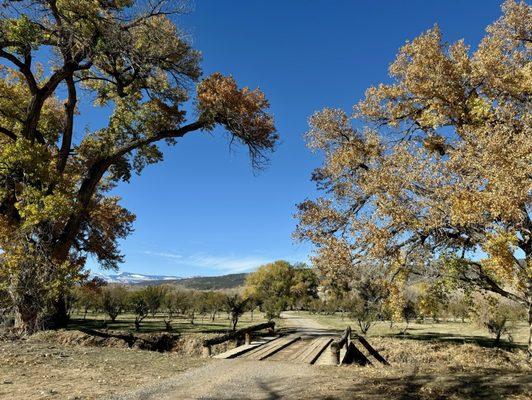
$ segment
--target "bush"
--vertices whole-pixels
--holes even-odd
[[[263,301],[261,308],[264,313],[266,319],[269,321],[280,317],[281,312],[286,308],[287,304],[285,299],[279,299],[271,298]]]
[[[525,311],[522,306],[513,302],[506,300],[497,298],[494,296],[485,296],[477,300],[474,312],[477,322],[481,326],[485,327],[495,339],[495,345],[499,345],[502,337],[506,335],[509,341],[512,341],[511,333],[516,322],[525,318]]]

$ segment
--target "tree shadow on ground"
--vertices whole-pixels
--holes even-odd
[[[256,389],[250,392],[251,398],[257,398],[270,400],[285,399],[334,400],[360,399],[369,400],[384,400],[388,399],[401,400],[442,400],[446,399],[481,400],[499,399],[522,395],[526,396],[532,394],[532,377],[526,373],[517,373],[513,371],[502,371],[498,369],[483,369],[470,373],[446,374],[424,373],[414,369],[408,374],[397,373],[396,376],[385,376],[363,377],[357,376],[357,367],[349,368],[349,372],[353,373],[352,380],[345,376],[346,370],[342,371],[342,376],[319,377],[305,385],[299,385],[288,377],[281,380],[256,380]]]
[[[461,335],[450,333],[435,332],[417,333],[413,335],[409,335],[407,331],[405,334],[394,334],[382,335],[382,337],[391,337],[399,339],[410,340],[424,341],[445,342],[459,344],[463,344],[468,343],[477,345],[481,347],[490,348],[500,348],[508,350],[519,349],[526,350],[527,346],[523,344],[516,343],[501,339],[498,345],[495,340],[495,339],[482,336],[472,335]]]
[[[203,333],[224,334],[230,331],[231,327],[227,323],[218,321],[214,322],[210,321],[208,322],[192,324],[183,322],[183,320],[176,320],[173,324],[171,330],[167,331],[162,320],[157,320],[147,319],[142,321],[140,329],[138,332],[135,331],[134,322],[134,318],[118,319],[114,322],[109,320],[89,319],[84,320],[80,318],[71,318],[66,330],[77,330],[84,331],[88,329],[105,329],[121,331],[128,331],[133,333],[161,333],[165,332],[172,333],[184,333],[188,332]]]

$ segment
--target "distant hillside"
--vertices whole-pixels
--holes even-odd
[[[244,285],[248,273],[240,273],[236,274],[230,274],[221,276],[203,277],[180,278],[175,280],[167,280],[161,281],[158,283],[176,284],[189,289],[202,290],[213,290],[237,288]],[[156,282],[147,282],[145,284],[153,284]]]
[[[230,289],[239,287],[244,285],[247,273],[230,274],[221,276],[203,277],[198,277],[182,278],[173,276],[147,275],[137,273],[125,272],[121,272],[117,274],[108,274],[94,273],[90,275],[93,277],[98,277],[110,283],[119,283],[127,285],[142,285],[175,284],[189,289],[202,290],[209,290]]]

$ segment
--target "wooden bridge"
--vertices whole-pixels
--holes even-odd
[[[351,327],[347,328],[340,337],[333,335],[330,331],[308,330],[280,335],[273,335],[274,322],[241,329],[233,333],[204,341],[204,356],[211,356],[211,346],[229,340],[239,340],[239,336],[245,338],[245,343],[220,354],[214,355],[213,358],[228,359],[243,359],[259,361],[265,360],[270,361],[284,361],[320,365],[335,365],[356,363],[360,365],[380,364],[389,365],[386,361],[363,337],[351,332]],[[262,329],[270,329],[268,336],[258,337],[252,341],[252,334]]]

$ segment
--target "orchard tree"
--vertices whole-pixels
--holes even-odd
[[[223,310],[226,303],[226,296],[223,292],[211,291],[206,293],[205,301],[205,305],[207,309],[210,313],[211,321],[214,322],[217,314],[222,310]]]
[[[353,284],[353,292],[350,297],[346,299],[343,303],[346,307],[350,317],[356,319],[362,334],[366,334],[370,328],[376,321],[382,317],[383,313],[383,309],[388,293],[387,284],[381,280],[369,277],[364,277]]]
[[[450,44],[442,40],[440,29],[436,26],[403,46],[389,69],[391,82],[369,88],[351,115],[340,109],[324,109],[310,117],[310,128],[306,135],[309,147],[324,154],[324,165],[315,171],[313,178],[325,194],[316,200],[307,200],[299,205],[296,238],[313,242],[317,248],[314,261],[324,276],[340,276],[371,260],[384,266],[400,289],[412,272],[436,271],[446,283],[491,292],[527,306],[532,337],[532,117],[530,100],[532,93],[532,8],[524,2],[509,0],[502,5],[503,16],[487,28],[487,34],[473,51],[462,40]],[[532,338],[528,349],[532,355]]]
[[[232,330],[236,330],[236,328],[239,318],[245,313],[247,306],[248,299],[244,298],[237,294],[232,295],[227,295],[225,299],[225,303],[226,309],[229,314],[231,322]]]
[[[175,145],[180,137],[194,133],[205,134],[220,126],[226,129],[231,142],[240,142],[249,148],[253,166],[261,167],[278,139],[272,117],[267,111],[269,104],[261,90],[240,89],[232,77],[216,73],[201,80],[200,53],[192,47],[171,18],[182,9],[181,2],[158,0],[0,0],[0,290],[7,290],[17,311],[17,324],[22,330],[34,330],[39,319],[51,309],[57,325],[66,323],[64,296],[66,289],[84,278],[83,271],[87,256],[93,256],[104,268],[113,269],[123,260],[116,243],[131,232],[134,215],[120,205],[119,199],[109,193],[118,183],[129,181],[133,173],[140,173],[145,166],[163,160],[161,144]],[[80,107],[81,89],[85,98],[101,109],[100,129],[91,130],[76,123],[77,116],[84,108]],[[188,101],[195,109],[189,116],[185,110]],[[190,101],[195,84],[195,99]]]
[[[165,294],[162,304],[162,308],[164,312],[164,319],[165,327],[167,331],[172,331],[172,320],[180,311],[184,313],[186,307],[187,295],[183,291],[175,289],[169,289]]]
[[[148,291],[149,287],[131,292],[128,299],[128,303],[130,311],[135,315],[134,325],[136,332],[140,330],[141,323],[148,315],[152,311],[150,306],[150,302],[149,300],[151,295]]]
[[[107,282],[100,278],[95,277],[90,280],[86,282],[79,286],[78,290],[77,299],[77,305],[83,312],[83,319],[85,320],[88,312],[91,307],[94,311],[98,306],[101,298],[102,288],[107,286]]]
[[[117,317],[122,314],[127,306],[128,297],[129,295],[127,289],[122,286],[113,286],[104,288],[101,293],[101,306],[103,310],[110,318],[112,322],[115,322]]]
[[[150,313],[152,317],[156,317],[155,316],[163,304],[166,295],[168,291],[167,287],[159,285],[152,286],[147,286],[144,290],[143,295],[148,307]]]

